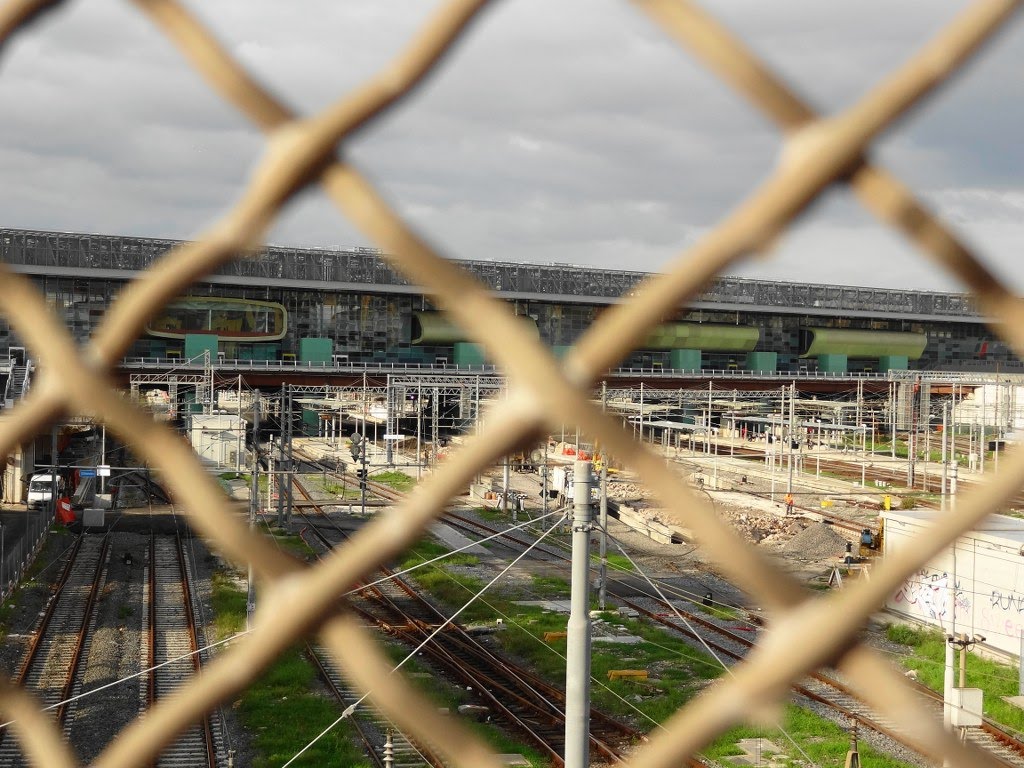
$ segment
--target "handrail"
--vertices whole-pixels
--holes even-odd
[[[637,377],[673,379],[681,378],[798,381],[911,381],[981,383],[1024,381],[1024,364],[1012,371],[981,372],[934,370],[909,370],[826,372],[816,370],[794,371],[758,371],[742,369],[676,369],[665,367],[621,367],[608,371],[609,378]],[[366,372],[389,373],[411,372],[457,374],[500,374],[500,369],[492,365],[433,364],[414,362],[347,361],[343,362],[228,359],[221,358],[211,365],[217,371],[317,372],[343,374],[354,374]],[[126,370],[153,369],[203,370],[203,361],[183,361],[177,358],[124,357],[120,367]]]

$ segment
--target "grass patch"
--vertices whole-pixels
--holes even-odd
[[[530,591],[532,596],[538,598],[568,598],[570,591],[570,585],[564,578],[533,574],[531,578],[531,584]]]
[[[813,765],[843,765],[849,745],[849,733],[835,724],[793,705],[786,705],[781,725],[807,755]],[[786,739],[775,729],[758,728],[753,726],[741,726],[728,731],[703,750],[702,754],[713,760],[728,764],[727,757],[743,753],[737,746],[739,739],[765,737],[777,744],[789,760],[780,764],[796,766],[808,764],[806,758]],[[908,764],[878,752],[862,740],[858,748],[862,765],[869,765],[873,768],[906,768]]]
[[[238,704],[240,720],[253,735],[255,747],[259,754],[253,764],[257,768],[268,768],[284,763],[335,720],[339,713],[339,704],[317,690],[315,670],[297,647],[285,652],[242,696]],[[333,729],[292,765],[301,766],[341,765],[368,768],[372,765],[355,743],[349,725],[343,723]],[[245,625],[246,594],[229,575],[216,571],[213,576],[213,590],[214,624],[218,639],[241,630]]]
[[[502,512],[500,508],[494,508],[484,506],[475,508],[476,514],[482,519],[489,522],[507,522],[510,518],[510,512]]]
[[[357,499],[361,498],[361,492],[358,486],[326,479],[323,476],[315,478],[315,481],[320,487],[327,494],[345,499]]]
[[[316,693],[315,670],[299,649],[290,649],[281,656],[254,685],[243,694],[239,707],[240,718],[254,734],[254,742],[260,756],[253,762],[256,768],[279,766],[288,760],[337,718],[339,709],[338,704],[328,697]],[[298,759],[293,765],[313,766],[342,765],[368,768],[373,764],[352,741],[349,727],[336,726]]]
[[[215,571],[212,576],[212,593],[211,597],[214,616],[214,632],[216,640],[221,640],[244,630],[246,623],[246,611],[247,595],[229,575],[221,571]]]
[[[286,551],[303,559],[310,557],[315,557],[317,553],[301,536],[287,532],[285,530],[274,525],[264,524],[266,534],[272,537],[281,548]]]
[[[628,558],[621,554],[608,552],[607,559],[608,568],[620,572],[634,572],[635,568]]]
[[[371,479],[375,481],[389,486],[395,490],[401,492],[408,492],[414,487],[416,482],[414,478],[399,471],[391,470],[374,475]]]
[[[461,552],[455,553],[448,548],[433,539],[424,539],[419,542],[411,549],[405,555],[401,566],[403,570],[436,558],[443,557],[441,564],[448,565],[474,566],[480,563],[478,556]]]
[[[714,603],[709,606],[702,603],[696,603],[696,605],[702,612],[724,621],[729,621],[736,620],[740,615],[736,609],[730,606],[718,603]]]
[[[886,631],[886,635],[888,640],[904,645],[914,647],[919,646],[929,639],[929,634],[936,634],[920,628],[917,628],[901,624],[895,624],[889,626]]]

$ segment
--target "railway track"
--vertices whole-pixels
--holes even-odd
[[[676,603],[669,605],[656,595],[647,595],[645,599],[659,605],[656,610],[619,594],[616,599],[654,622],[708,645],[718,654],[734,662],[742,659],[757,641],[724,627],[700,614],[687,611]],[[822,672],[811,674],[806,681],[793,687],[795,693],[819,704],[829,707],[845,718],[892,739],[899,740],[903,733],[895,724],[879,716],[855,697],[849,688],[835,676]],[[1024,768],[1024,741],[991,721],[985,721],[981,727],[967,729],[967,738],[999,759],[1006,765]],[[445,517],[447,523],[471,535],[493,536],[502,532],[477,520],[449,512]],[[918,693],[938,718],[942,718],[942,696],[921,684],[915,684]],[[540,549],[545,555],[564,562],[567,570],[570,561],[563,551],[541,545]],[[533,546],[535,551],[539,548],[526,538],[507,533],[498,538],[511,541],[520,547]],[[747,615],[745,630],[754,630],[761,625],[758,617]],[[697,626],[703,631],[698,638]]]
[[[409,646],[417,648],[448,675],[474,691],[483,707],[523,735],[555,765],[561,765],[564,748],[564,693],[518,665],[497,655],[444,616],[409,585],[389,571],[382,569],[383,579],[361,589],[352,606],[366,619]],[[625,749],[644,738],[643,734],[593,709],[591,715],[591,754],[613,762],[622,761]],[[325,524],[303,512],[299,512],[321,545],[329,548],[338,543],[331,535],[344,533],[329,523]],[[299,493],[310,498],[299,482]]]
[[[805,462],[814,458],[816,466],[821,470],[854,481],[859,481],[862,477],[869,482],[877,481],[886,484],[869,490],[865,488],[864,493],[883,493],[889,484],[906,488],[906,460],[898,460],[894,465],[889,455],[868,453],[861,461],[851,461],[839,458],[816,457],[812,454],[802,454]],[[763,461],[765,456],[763,449],[741,446],[712,444],[717,455],[745,461],[756,462]],[[941,478],[936,473],[923,471],[923,461],[917,465],[913,487],[908,489],[906,493],[937,492]],[[978,484],[978,481],[968,476],[961,467],[957,481],[961,493]],[[1024,507],[1024,493],[1019,493],[1007,502],[1008,507]],[[938,504],[918,498],[917,505],[938,508]],[[881,462],[881,465],[872,466],[872,462]]]
[[[387,737],[391,737],[391,750],[395,765],[404,768],[445,768],[446,763],[427,749],[422,749],[412,742],[389,721],[365,703],[356,708],[349,720],[354,726],[375,768],[387,768],[383,756],[383,746]],[[305,650],[307,656],[314,665],[328,689],[344,709],[362,700],[361,694],[350,686],[338,672],[324,649],[308,643]]]
[[[755,641],[724,628],[700,615],[667,604],[656,595],[648,595],[647,599],[660,604],[660,610],[653,610],[618,594],[616,599],[665,627],[706,643],[718,653],[735,662],[743,658]],[[793,687],[796,694],[831,709],[846,720],[859,722],[860,726],[900,742],[902,733],[894,724],[879,716],[858,700],[844,683],[834,676],[820,672],[812,675],[803,683]],[[986,720],[981,727],[968,729],[966,737],[1008,766],[1024,768],[1024,741],[992,721]],[[471,518],[449,511],[444,516],[445,522],[472,536],[498,536],[522,548],[532,546],[535,551],[564,562],[568,570],[569,559],[564,551],[537,545],[524,537],[501,531]],[[942,717],[942,696],[922,685],[915,684],[922,699],[927,702],[938,718]],[[400,501],[405,495],[385,485],[367,480],[368,490],[391,502]],[[829,518],[835,525],[860,532],[863,525],[841,518]],[[761,625],[758,616],[748,616],[749,630]],[[724,642],[716,642],[708,633],[723,638]],[[701,627],[701,639],[691,627]]]
[[[144,634],[144,656],[148,661],[149,672],[145,694],[147,708],[158,700],[171,696],[192,676],[200,671],[202,662],[198,651],[202,647],[197,632],[188,563],[180,537],[154,537],[150,541],[145,601],[147,621]],[[208,716],[204,716],[202,723],[193,725],[162,752],[157,762],[158,768],[196,768],[200,766],[215,768],[223,760],[217,758],[223,751],[223,745]]]
[[[73,716],[73,704],[66,703],[80,683],[79,666],[87,647],[86,642],[95,617],[95,606],[102,584],[110,549],[108,537],[80,536],[69,554],[69,558],[27,651],[16,680],[19,686],[34,693],[44,707],[50,707],[54,718],[67,736]],[[0,736],[0,766],[21,766],[26,764],[16,737],[5,730]]]

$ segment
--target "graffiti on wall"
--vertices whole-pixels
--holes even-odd
[[[954,617],[953,609],[961,615],[970,610],[971,604],[969,599],[962,589],[959,582],[954,584],[951,576],[946,572],[939,572],[924,568],[915,575],[907,579],[894,597],[895,604],[905,603],[924,615],[938,621]]]
[[[1024,614],[1024,596],[1016,592],[1005,593],[994,588],[991,592],[990,603],[991,607],[997,608],[1009,612],[1015,612],[1019,614]]]

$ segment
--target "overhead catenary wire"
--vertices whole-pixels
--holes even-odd
[[[608,536],[616,547],[629,561],[645,580],[659,595],[662,600],[672,611],[676,616],[698,640],[707,651],[730,676],[734,674],[731,669],[710,646],[701,634],[693,626],[663,594],[654,582],[648,578],[646,573],[626,552],[620,541],[612,535]],[[791,735],[780,725],[775,726],[811,765],[818,766]]]
[[[448,616],[435,628],[409,653],[397,664],[391,670],[392,674],[398,671],[413,658],[446,627],[498,581],[515,565],[530,553],[532,546],[522,553],[513,560],[477,592],[464,605]],[[350,716],[366,698],[372,694],[372,690],[365,693],[345,710],[334,722],[326,728],[305,746],[293,755],[281,768],[286,768],[290,765],[346,717]],[[543,539],[557,528],[567,517],[564,513],[534,544],[539,544]]]

